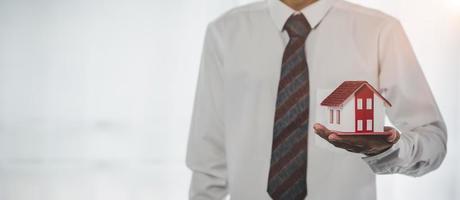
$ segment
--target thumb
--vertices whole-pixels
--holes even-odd
[[[390,131],[389,129],[390,135],[386,138],[387,142],[394,143],[398,136],[398,134],[396,130],[395,129],[391,129]]]

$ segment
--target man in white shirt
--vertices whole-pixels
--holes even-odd
[[[341,0],[304,1],[300,0],[265,0],[233,9],[210,23],[207,28],[194,104],[186,163],[193,172],[189,199],[222,199],[229,195],[233,199],[242,200],[285,199],[334,200],[338,199],[365,200],[376,199],[375,174],[404,174],[412,176],[421,176],[439,167],[446,153],[446,128],[435,101],[405,33],[399,21],[388,15]],[[278,108],[280,77],[287,65],[284,59],[290,47],[297,45],[304,53],[294,55],[304,60],[307,72],[307,108],[305,136],[308,140],[302,139],[305,143],[301,158],[305,161],[296,175],[271,182],[272,153]],[[319,92],[333,89],[345,80],[366,80],[391,102],[392,107],[385,112],[395,128],[386,127],[389,137],[348,137],[338,136],[320,124],[323,116],[318,111],[321,98]],[[301,42],[293,43],[295,36],[285,28],[293,16],[299,16],[307,22],[304,30],[299,21],[293,23],[306,32]],[[283,188],[275,188],[277,195],[271,190],[291,178],[299,183]]]

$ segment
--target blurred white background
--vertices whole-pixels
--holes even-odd
[[[190,175],[184,164],[186,143],[201,50],[205,27],[208,22],[232,7],[251,2],[251,0],[185,0],[171,1],[149,0],[0,0],[0,200],[121,200],[186,199]],[[460,0],[352,0],[357,3],[379,9],[400,19],[406,30],[426,74],[447,124],[449,132],[448,155],[440,169],[421,178],[411,178],[398,175],[378,177],[378,195],[380,199],[412,200],[451,199],[460,199],[460,137],[457,133],[460,128],[460,77]]]

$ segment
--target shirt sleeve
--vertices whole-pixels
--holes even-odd
[[[363,158],[374,172],[378,174],[387,174],[398,173],[413,176],[420,176],[434,170],[440,166],[446,154],[447,132],[444,122],[428,84],[418,62],[408,39],[399,21],[395,19],[391,19],[385,25],[380,33],[379,46],[379,85],[380,89],[392,104],[392,107],[388,108],[386,112],[387,116],[397,129],[402,133],[399,141],[389,149],[382,153],[374,156]]]
[[[226,158],[224,144],[224,124],[222,119],[223,81],[221,74],[222,63],[221,50],[218,34],[212,23],[210,23],[207,28],[199,70],[191,122],[187,149],[186,162],[187,167],[192,170],[192,178],[188,197],[192,200],[210,200],[223,199],[227,194],[227,173]]]

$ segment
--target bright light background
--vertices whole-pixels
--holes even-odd
[[[0,0],[0,200],[119,200],[186,199],[190,175],[184,164],[185,149],[205,26],[209,21],[230,8],[250,2],[243,0],[181,0],[171,1],[149,0]],[[449,132],[448,155],[440,169],[422,178],[411,178],[398,175],[378,176],[378,195],[380,199],[428,200],[435,199],[460,199],[460,156],[460,138],[457,133],[460,128],[460,96],[460,5],[459,0],[352,0],[354,2],[379,9],[399,18],[407,32],[447,123]]]

